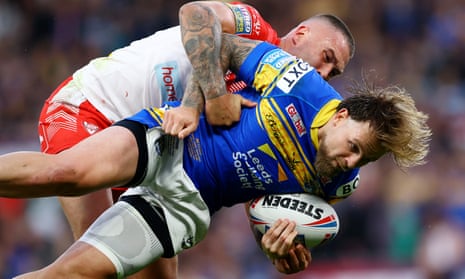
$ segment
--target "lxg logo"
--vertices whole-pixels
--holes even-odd
[[[312,66],[300,59],[296,63],[289,68],[280,79],[277,84],[277,87],[281,89],[284,93],[289,93],[294,86],[306,73],[311,71],[313,68]]]

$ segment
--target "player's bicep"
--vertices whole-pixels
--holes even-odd
[[[75,172],[74,174],[77,178],[79,187],[96,189],[106,187],[122,185],[131,180],[135,173],[137,167],[138,157],[138,149],[135,137],[129,130],[123,127],[115,126],[106,129],[86,139],[78,144],[73,148],[62,153],[64,157],[63,163],[66,164],[72,161],[72,168]]]
[[[222,34],[221,56],[221,60],[224,67],[231,70],[236,73],[238,72],[242,64],[250,53],[262,41],[253,40],[239,37],[234,35],[226,34]]]

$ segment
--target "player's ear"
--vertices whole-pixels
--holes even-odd
[[[308,35],[309,29],[306,25],[298,25],[300,26],[296,27],[293,38],[293,42],[296,46],[297,45],[305,40],[307,35]]]
[[[342,120],[344,120],[348,118],[349,117],[349,113],[347,108],[343,108],[339,110],[338,110],[334,116],[334,122],[336,123]]]
[[[308,26],[301,24],[303,25],[299,25],[296,30],[296,34],[302,35],[306,35],[309,31],[309,27]]]
[[[338,117],[345,118],[349,117],[349,112],[347,108],[342,108],[340,109],[336,112],[337,116]]]

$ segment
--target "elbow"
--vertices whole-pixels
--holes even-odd
[[[181,28],[193,25],[197,25],[200,23],[204,24],[207,23],[211,23],[211,19],[219,23],[216,12],[217,8],[218,7],[214,5],[219,3],[207,1],[195,1],[193,2],[189,2],[184,4],[180,7],[178,15]]]
[[[189,2],[182,5],[179,10],[179,14],[180,23],[184,22],[182,20],[183,18],[187,19],[188,15],[195,15],[196,11],[199,12],[199,6],[197,2]]]

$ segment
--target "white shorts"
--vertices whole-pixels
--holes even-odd
[[[146,135],[148,162],[145,178],[139,186],[128,190],[117,203],[102,214],[80,239],[93,246],[107,256],[113,263],[117,271],[118,278],[123,278],[138,271],[159,257],[172,257],[180,252],[193,246],[203,239],[208,229],[210,222],[210,214],[207,206],[192,182],[185,172],[182,164],[183,142],[173,137],[163,134],[159,128],[149,130]]]

